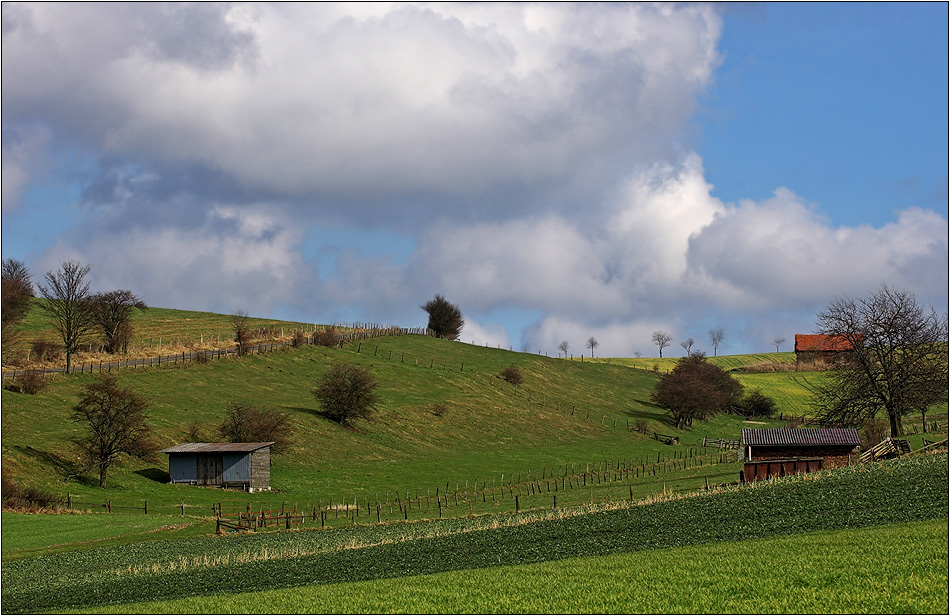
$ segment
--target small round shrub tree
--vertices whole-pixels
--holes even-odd
[[[434,298],[420,307],[429,314],[428,328],[438,337],[453,340],[457,340],[464,325],[464,319],[461,311],[458,306],[450,303],[442,296],[437,294]]]
[[[375,392],[377,382],[371,373],[361,366],[340,363],[332,366],[312,392],[314,396],[320,404],[324,415],[328,418],[341,424],[347,425],[355,418],[369,419],[379,398]]]
[[[524,380],[522,373],[517,367],[512,365],[505,368],[500,371],[500,376],[507,382],[514,385],[520,385]]]
[[[777,413],[777,406],[774,400],[770,397],[763,393],[759,389],[755,389],[746,395],[741,406],[749,416],[758,417],[771,417]]]

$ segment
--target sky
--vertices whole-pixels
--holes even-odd
[[[675,341],[663,356],[683,355],[683,340],[712,355],[708,331],[719,326],[726,333],[717,354],[751,353],[791,349],[795,333],[813,333],[817,313],[836,297],[864,298],[883,284],[911,291],[943,314],[948,304],[948,7],[947,3],[567,4],[282,3],[278,4],[2,3],[2,257],[23,260],[37,281],[69,259],[90,265],[93,291],[128,289],[153,306],[325,323],[372,322],[414,327],[427,324],[421,305],[440,293],[466,315],[461,341],[557,355],[561,341],[577,356],[593,336],[598,357],[657,356],[651,332],[667,331]]]

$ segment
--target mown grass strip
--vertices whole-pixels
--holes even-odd
[[[295,533],[195,542],[174,541],[135,546],[136,550],[109,548],[16,561],[4,565],[2,599],[7,614],[116,603],[400,577],[486,567],[517,565],[586,556],[596,556],[841,529],[947,518],[948,458],[943,454],[838,470],[706,495],[521,525],[425,537],[409,541],[379,543],[382,534],[394,532],[381,526],[330,533]],[[333,534],[340,549],[313,553],[306,550],[307,544]],[[253,548],[264,557],[242,563],[240,558],[220,559],[231,550]],[[206,559],[189,563],[182,560],[187,553],[200,553]],[[279,552],[276,558],[266,558],[268,550]],[[464,528],[464,521],[454,521],[455,528]]]
[[[939,613],[948,609],[946,519],[851,530],[826,531],[773,538],[538,563],[381,580],[109,606],[90,611],[98,613],[550,613]],[[894,558],[894,545],[901,545],[900,558]]]

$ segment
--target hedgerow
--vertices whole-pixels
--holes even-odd
[[[2,574],[2,601],[6,613],[39,612],[72,607],[406,576],[483,567],[523,564],[581,556],[592,556],[793,534],[948,518],[948,457],[944,454],[848,468],[740,487],[722,492],[510,526],[500,516],[497,527],[472,530],[473,521],[465,520],[266,535],[159,542],[45,556],[5,563]]]

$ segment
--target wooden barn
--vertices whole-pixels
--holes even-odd
[[[810,362],[821,360],[828,362],[834,362],[843,354],[848,353],[854,350],[854,346],[850,340],[843,336],[809,335],[795,334],[795,349],[796,361],[799,365],[803,362]],[[862,337],[858,334],[859,342]]]
[[[161,450],[169,456],[169,473],[171,482],[244,489],[251,491],[266,490],[270,489],[270,473],[271,459],[270,448],[273,442],[259,443],[186,443]]]
[[[803,428],[799,429],[777,428],[773,429],[743,429],[740,446],[745,464],[743,478],[748,481],[849,465],[857,462],[856,448],[862,443],[855,428]]]

